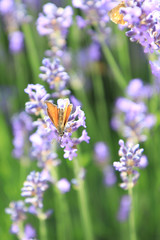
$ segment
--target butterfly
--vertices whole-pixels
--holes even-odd
[[[112,22],[116,23],[117,24],[121,24],[123,25],[127,22],[123,20],[123,16],[124,18],[123,14],[120,14],[119,12],[120,8],[125,7],[126,7],[125,4],[125,2],[123,1],[121,2],[115,7],[111,10],[110,10],[108,14]]]
[[[56,128],[58,132],[59,136],[63,137],[65,129],[67,123],[72,110],[73,106],[72,104],[69,104],[69,99],[66,99],[65,101],[65,106],[63,108],[59,108],[57,105],[50,103],[52,102],[45,101],[45,102],[47,105],[47,111],[48,115],[50,118],[52,122]]]

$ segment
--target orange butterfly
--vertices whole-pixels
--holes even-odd
[[[52,122],[56,128],[60,136],[62,137],[64,134],[65,127],[67,123],[72,110],[73,105],[71,104],[69,104],[69,99],[64,99],[65,102],[66,100],[65,106],[62,108],[57,107],[57,105],[51,103],[46,101],[47,107],[48,116],[49,116]]]
[[[121,24],[123,25],[127,22],[123,20],[123,16],[124,18],[123,14],[121,14],[119,13],[120,9],[120,8],[125,7],[126,7],[125,4],[125,2],[123,1],[120,3],[115,7],[111,10],[110,10],[108,14],[112,22],[113,22],[117,24]]]

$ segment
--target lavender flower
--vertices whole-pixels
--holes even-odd
[[[139,167],[142,168],[146,168],[148,165],[148,160],[146,155],[142,155],[142,156],[139,163]]]
[[[159,60],[151,61],[149,62],[151,67],[152,74],[157,78],[160,79],[160,65],[159,67],[160,58],[157,59]]]
[[[37,20],[37,29],[40,35],[48,35],[52,51],[53,54],[61,56],[62,52],[62,50],[64,47],[66,43],[66,39],[68,28],[71,26],[72,22],[72,17],[73,13],[72,8],[68,6],[64,8],[57,8],[55,4],[51,3],[48,3],[43,6],[43,13],[39,14],[39,16]]]
[[[110,156],[108,146],[103,142],[97,142],[94,147],[94,153],[95,159],[97,163],[103,166],[107,164],[108,161]]]
[[[13,142],[14,147],[13,154],[16,158],[21,158],[24,154],[24,150],[26,146],[26,142],[28,139],[29,134],[32,130],[33,128],[32,124],[32,120],[30,116],[26,113],[24,112],[22,112],[12,117],[12,123],[13,133],[14,137]]]
[[[73,111],[74,111],[77,109],[75,108],[79,106],[82,107],[82,103],[73,95],[71,95],[70,98],[70,100],[73,105]]]
[[[109,164],[110,155],[108,147],[105,142],[97,142],[94,147],[94,157],[96,161],[96,164],[102,169],[103,173],[103,181],[105,185],[109,187],[115,184],[116,180],[116,178],[113,167]]]
[[[100,46],[98,42],[93,42],[90,46],[86,48],[79,51],[77,55],[78,66],[79,66],[84,69],[88,68],[88,65],[99,60],[101,55],[100,50]]]
[[[120,187],[124,189],[128,189],[133,187],[136,183],[139,177],[139,173],[136,169],[140,167],[140,162],[142,155],[143,149],[141,149],[139,148],[139,144],[134,145],[132,144],[127,144],[125,145],[123,140],[119,140],[120,150],[119,149],[120,162],[114,162],[113,165],[114,166],[116,170],[120,172],[121,180],[122,178],[123,183],[120,184]]]
[[[23,0],[23,1],[27,7],[31,8],[32,9],[37,12],[39,12],[40,8],[41,8],[41,4],[43,4],[38,0]]]
[[[57,187],[61,193],[65,193],[70,191],[70,185],[71,185],[69,181],[65,178],[63,178],[59,180],[56,184]]]
[[[35,230],[30,224],[26,224],[24,230],[24,238],[23,236],[22,240],[31,240],[35,239],[36,235],[36,231]]]
[[[24,220],[26,219],[26,215],[27,209],[23,201],[19,201],[15,202],[11,202],[9,205],[9,208],[7,208],[5,209],[6,213],[11,215],[11,219],[13,223],[12,222],[11,229],[11,233],[16,234],[18,234],[20,230],[19,227]]]
[[[74,177],[71,181],[71,182],[75,188],[76,190],[80,185],[82,181],[84,181],[86,174],[86,169],[84,168],[80,168],[78,173],[77,174],[75,179]]]
[[[84,27],[92,25],[98,25],[102,28],[104,28],[106,24],[109,20],[108,14],[107,14],[109,10],[109,2],[111,1],[99,0],[88,0],[86,1],[82,0],[76,1],[78,0],[72,0],[72,3],[75,8],[78,8],[82,10],[85,16],[85,19],[79,16],[78,15],[77,22],[79,26],[80,27]]]
[[[141,79],[135,79],[131,80],[126,90],[126,92],[128,95],[130,99],[121,97],[117,99],[115,106],[115,112],[111,122],[112,128],[121,132],[121,133],[127,140],[135,143],[140,142],[146,141],[147,137],[147,132],[155,125],[156,121],[156,117],[153,115],[148,113],[147,107],[143,102],[143,100],[150,98],[153,94],[154,90],[150,85],[144,85]]]
[[[18,35],[19,29],[19,28],[24,22],[27,23],[31,21],[31,16],[27,15],[27,12],[24,4],[22,3],[15,2],[14,0],[1,0],[0,3],[0,14],[2,15],[2,19],[4,23],[6,30],[9,36],[10,46],[10,47],[15,47],[13,48],[16,49],[16,43],[15,42],[17,42],[19,49],[22,49],[23,43],[22,32],[20,36],[20,32]],[[13,53],[17,52],[14,50],[13,52],[11,48],[11,52]],[[20,47],[21,45],[21,48]],[[18,47],[17,48],[18,50]]]
[[[127,220],[131,209],[131,199],[129,195],[126,195],[122,196],[120,203],[119,211],[118,212],[117,216],[118,220],[122,222]]]
[[[128,88],[127,86],[126,92],[129,97],[131,97],[132,100],[138,102],[144,99],[147,99],[152,97],[153,93],[153,89],[151,85],[144,85],[142,80],[140,79],[132,79],[129,83]]]
[[[107,165],[103,170],[104,180],[104,184],[108,187],[109,187],[113,186],[116,182],[117,180],[114,169],[113,169],[112,165]]]
[[[72,13],[73,15],[72,9],[69,5],[65,8],[57,8],[55,4],[51,3],[48,3],[43,6],[43,13],[40,14],[38,19],[37,22],[37,28],[40,35],[46,35],[54,33],[55,31],[59,32],[58,31],[62,33],[62,35],[66,35],[66,30],[67,32],[68,27],[70,27],[72,22]]]
[[[159,49],[160,36],[159,29],[159,17],[160,5],[156,3],[158,2],[156,0],[152,0],[148,1],[148,0],[141,1],[133,0],[135,1],[126,0],[125,3],[126,7],[125,8],[121,8],[120,13],[124,15],[124,19],[127,23],[127,25],[130,29],[126,34],[130,39],[132,41],[137,41],[144,47],[144,51],[147,52],[152,52],[155,50]]]
[[[2,16],[2,21],[4,25],[6,31],[8,35],[9,44],[9,48],[11,53],[14,54],[21,52],[23,50],[24,42],[24,38],[23,33],[19,30],[21,26],[23,23],[27,23],[31,21],[31,16],[27,15],[27,12],[24,4],[13,0],[1,0],[0,3],[0,13]]]
[[[1,0],[0,3],[0,13],[3,15],[10,13],[14,10],[14,1],[12,0]]]
[[[48,186],[47,180],[46,179],[42,177],[41,173],[33,171],[28,175],[26,182],[25,180],[24,185],[25,186],[23,186],[21,195],[26,198],[25,201],[27,203],[31,204],[35,209],[39,209],[43,208],[43,195],[46,190],[47,190]]]
[[[137,102],[137,103],[126,98],[118,98],[116,102],[115,113],[113,118],[112,119],[111,124],[113,129],[116,130],[120,131],[122,135],[130,141],[135,143],[140,142],[146,141],[147,137],[146,132],[153,127],[156,122],[156,119],[154,115],[150,114],[148,114],[147,110],[147,106],[142,102]]]
[[[56,139],[60,144],[61,147],[64,148],[64,158],[68,158],[70,160],[77,156],[77,145],[83,141],[87,142],[88,144],[90,138],[85,130],[82,131],[82,135],[78,138],[72,138],[72,133],[82,126],[85,128],[86,128],[85,119],[85,115],[83,111],[81,110],[80,106],[77,106],[75,112],[71,114],[65,127],[63,136],[62,137],[60,136],[59,135],[56,128],[51,121],[49,117],[46,118],[46,122],[48,127],[48,131],[50,132],[50,137],[51,135],[52,139]],[[60,109],[64,110],[65,106],[70,104],[69,99],[58,99],[57,104],[59,106],[56,106]]]
[[[37,127],[37,129],[31,136],[30,134],[29,140],[30,140],[32,144],[31,153],[31,157],[37,159],[38,161],[38,167],[40,167],[49,171],[53,168],[51,167],[58,165],[60,162],[60,160],[58,160],[57,155],[54,151],[54,146],[52,142],[51,141],[51,137],[49,133],[46,128],[47,127],[45,121],[43,120],[38,120],[32,124]]]
[[[27,240],[32,240],[35,236],[36,238],[36,232],[30,224],[26,224],[24,228],[24,233],[22,228],[24,221],[26,221],[26,214],[28,211],[28,209],[25,205],[24,201],[18,201],[16,202],[11,202],[8,208],[5,209],[6,213],[11,215],[11,219],[13,223],[12,223],[10,231],[12,232],[10,233],[17,235],[18,239]]]
[[[155,89],[154,89],[156,94],[159,93],[160,89],[160,60],[159,53],[158,55],[157,53],[158,57],[157,59],[153,61],[149,61],[151,68],[152,74],[154,75],[155,81],[154,85]]]
[[[16,53],[20,52],[23,48],[23,42],[24,38],[23,33],[19,31],[15,31],[15,32],[10,33],[9,38],[9,48],[11,52],[12,53]]]
[[[26,112],[30,114],[38,115],[42,113],[45,109],[45,105],[44,101],[48,99],[49,97],[49,93],[48,95],[44,87],[45,86],[43,86],[39,84],[28,84],[27,88],[24,91],[29,95],[30,101],[26,103]]]
[[[69,80],[69,76],[65,71],[64,67],[61,65],[60,64],[60,60],[56,58],[52,62],[50,59],[46,58],[42,61],[43,66],[40,67],[40,69],[42,72],[43,73],[39,75],[40,78],[48,83],[50,87],[50,89],[53,89],[58,92],[63,91],[66,86]]]

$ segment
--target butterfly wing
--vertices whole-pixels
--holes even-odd
[[[126,7],[124,2],[123,1],[119,4],[117,5],[119,6],[117,6],[110,11],[109,12],[108,14],[112,22],[117,23],[115,24],[120,24],[124,25],[126,23],[123,19],[124,16],[122,16],[124,15],[119,13],[120,9],[120,8],[125,7]]]
[[[66,125],[72,110],[73,106],[72,104],[69,104],[66,111],[64,123],[64,127]]]
[[[66,117],[67,109],[69,105],[69,100],[67,98],[66,101],[65,106],[63,110],[63,114],[62,125],[65,126],[65,121]]]
[[[47,105],[47,111],[48,115],[56,128],[58,127],[58,109],[56,105],[49,102],[45,102]]]

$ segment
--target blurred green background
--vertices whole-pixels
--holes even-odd
[[[81,144],[81,150],[80,165],[86,168],[87,173],[85,180],[86,188],[88,199],[88,206],[94,233],[95,239],[100,240],[120,239],[125,240],[129,240],[129,229],[128,222],[119,222],[116,218],[121,196],[126,193],[118,185],[121,181],[117,173],[117,182],[113,187],[107,188],[103,183],[103,178],[101,169],[97,167],[94,161],[94,144],[98,141],[104,141],[110,148],[111,156],[110,163],[119,159],[118,154],[118,141],[121,137],[111,129],[110,123],[116,98],[120,96],[125,96],[125,87],[121,88],[115,80],[115,75],[114,70],[106,59],[102,48],[100,61],[92,63],[87,68],[82,69],[77,65],[69,72],[71,79],[70,87],[73,93],[82,103],[82,108],[86,114],[87,129],[88,133],[91,138],[90,144]],[[11,119],[14,114],[23,110],[28,97],[24,92],[24,88],[30,83],[39,83],[46,86],[42,80],[38,78],[39,71],[45,50],[49,48],[47,39],[38,35],[35,23],[38,13],[29,8],[29,12],[33,17],[32,22],[24,24],[21,27],[25,37],[25,46],[22,52],[15,54],[11,54],[8,47],[8,38],[2,17],[0,22],[1,26],[0,41],[0,97],[1,101],[0,126],[0,187],[1,191],[0,204],[0,239],[4,240],[17,239],[9,231],[11,223],[10,216],[5,213],[5,209],[11,201],[15,201],[21,199],[20,194],[23,183],[30,171],[38,169],[34,161],[27,165],[12,157],[13,144],[12,146],[13,135],[11,124]],[[160,239],[160,230],[159,226],[160,214],[160,161],[159,120],[149,136],[145,144],[140,144],[149,160],[149,164],[147,168],[140,171],[140,178],[134,189],[134,202],[135,210],[136,228],[138,239],[152,239],[156,240]],[[120,31],[117,26],[111,23],[112,33],[112,39],[108,39],[108,45],[117,65],[125,79],[126,86],[132,78],[140,78],[146,83],[152,83],[153,80],[148,62],[148,56],[143,53],[143,49],[136,43],[131,43],[127,38],[124,31]],[[77,190],[71,189],[71,191],[65,195],[65,199],[69,207],[71,222],[71,226],[68,226],[68,234],[62,239],[84,239],[80,218],[81,210],[78,206]],[[82,48],[87,46],[89,42],[87,33],[78,29],[75,24],[70,29],[67,42],[68,49],[74,57]],[[56,233],[57,224],[54,213],[47,221],[48,239],[58,239]],[[59,170],[61,177],[66,176],[70,179],[73,178],[72,163],[63,159],[63,163]],[[51,208],[56,209],[56,204],[53,191],[50,188],[45,195],[44,205],[46,209]],[[149,111],[159,117],[158,106],[154,107],[154,102],[150,101],[148,104]],[[28,217],[39,233],[39,224],[35,217]],[[83,74],[84,81],[79,84],[74,82],[76,78],[79,80]]]

